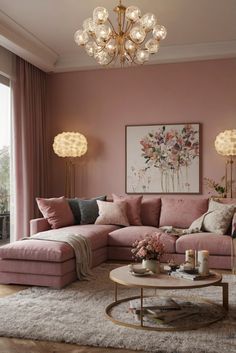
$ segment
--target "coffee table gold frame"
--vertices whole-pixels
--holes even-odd
[[[227,315],[228,308],[228,283],[222,282],[222,276],[214,271],[215,276],[198,281],[193,281],[184,279],[174,278],[166,274],[154,275],[146,277],[135,277],[130,274],[128,266],[122,266],[110,272],[110,278],[115,284],[114,302],[113,302],[106,307],[105,311],[107,318],[117,325],[145,330],[160,331],[179,331],[192,330],[208,326],[213,323],[220,320]],[[144,296],[144,289],[146,288],[158,290],[159,289],[188,289],[205,287],[209,286],[218,286],[222,288],[222,306],[209,300],[197,297],[191,297],[191,299],[195,298],[201,301],[221,308],[221,314],[216,318],[211,319],[201,323],[196,323],[188,324],[188,326],[162,327],[158,327],[148,326],[144,324],[143,315],[144,310],[143,303],[143,299],[148,296]],[[121,321],[113,318],[111,313],[112,309],[122,303],[129,301],[135,299],[140,299],[140,324],[133,324]],[[120,284],[127,287],[140,288],[140,295],[125,298],[118,300],[118,285]]]

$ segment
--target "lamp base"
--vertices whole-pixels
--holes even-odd
[[[69,158],[66,162],[66,172],[65,191],[65,195],[67,198],[71,198],[75,197],[75,164],[72,159],[73,158]]]

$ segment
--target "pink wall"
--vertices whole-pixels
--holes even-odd
[[[78,131],[84,134],[88,140],[88,153],[79,160],[78,167],[76,191],[77,196],[89,197],[113,192],[121,194],[125,193],[125,124],[136,124],[198,122],[202,123],[203,139],[203,153],[202,158],[203,176],[211,177],[217,180],[224,175],[224,158],[218,155],[214,148],[214,140],[217,134],[226,129],[236,128],[236,59],[232,59],[146,66],[126,69],[105,69],[93,71],[75,72],[50,75],[48,80],[49,100],[49,125],[51,136],[50,148],[51,152],[51,192],[55,197],[64,194],[64,160],[54,155],[51,145],[54,136],[63,131]]]

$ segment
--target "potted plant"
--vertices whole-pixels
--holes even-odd
[[[226,186],[225,181],[225,177],[223,176],[220,180],[220,182],[217,182],[210,178],[205,177],[204,179],[204,183],[207,189],[210,190],[209,193],[210,194],[213,192],[217,194],[215,196],[223,198],[226,198],[227,196],[227,189],[229,185],[228,186],[228,182]]]
[[[159,273],[160,271],[160,258],[161,256],[164,252],[164,246],[162,242],[160,240],[161,233],[154,233],[150,234],[147,234],[144,239],[140,240],[136,240],[133,245],[133,249],[131,251],[134,257],[138,260],[142,260],[142,265],[143,267],[148,269],[155,273]]]

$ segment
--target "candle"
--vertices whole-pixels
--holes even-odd
[[[186,250],[185,255],[185,261],[191,264],[192,268],[196,267],[195,266],[195,254],[194,250],[190,249],[191,250]]]
[[[209,252],[206,250],[200,250],[202,251],[198,251],[198,258],[199,270],[199,274],[204,275],[208,275],[209,273]]]

